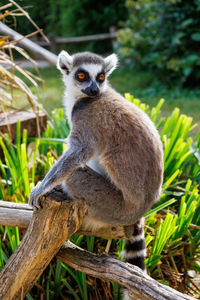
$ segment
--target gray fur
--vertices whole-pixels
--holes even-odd
[[[88,209],[88,214],[84,220],[88,227],[98,227],[103,225],[133,225],[133,235],[125,244],[124,257],[127,261],[137,265],[144,270],[145,245],[144,238],[144,225],[143,216],[160,197],[163,175],[163,153],[161,140],[155,126],[146,114],[136,106],[125,99],[108,85],[107,78],[117,66],[117,56],[113,54],[105,58],[93,53],[85,52],[70,56],[67,52],[63,51],[59,54],[57,66],[63,75],[63,80],[66,88],[64,99],[64,103],[71,130],[68,140],[68,148],[47,174],[41,183],[32,189],[29,200],[29,205],[40,209],[39,197],[48,192],[60,183],[75,202],[79,199],[84,199]],[[74,169],[87,166],[91,167],[105,183],[111,185],[114,193],[119,191],[123,197],[116,201],[109,197],[94,198],[94,194],[100,186],[89,185],[85,191],[79,191],[75,182],[70,187],[70,177],[72,180]],[[79,80],[79,67],[86,75],[87,80]],[[106,75],[101,83],[98,77],[101,72]]]
[[[92,147],[88,147],[87,141],[81,141],[75,138],[70,141],[71,146],[60,158],[53,166],[50,170],[46,175],[42,182],[39,183],[36,187],[32,189],[29,199],[29,205],[30,205],[36,208],[40,208],[41,206],[39,202],[39,196],[43,195],[51,190],[56,186],[60,184],[70,176],[75,168],[80,167],[80,164],[84,164],[90,157],[92,155],[93,151]],[[89,146],[92,145],[90,142]]]
[[[102,65],[103,69],[105,67],[105,63],[103,58],[100,56],[96,54],[88,52],[81,52],[83,53],[78,53],[72,56],[73,58],[73,67],[77,67],[83,64],[93,64],[98,65],[96,64]]]
[[[71,103],[69,107],[68,115],[72,129],[69,138],[69,148],[47,174],[40,185],[37,185],[31,192],[29,204],[36,207],[40,207],[38,200],[41,195],[46,193],[54,187],[62,182],[67,180],[75,169],[86,164],[102,175],[107,177],[122,192],[124,199],[124,203],[107,203],[106,198],[102,199],[101,203],[88,203],[90,213],[92,218],[109,224],[124,225],[131,225],[135,220],[139,220],[143,215],[159,197],[161,189],[163,169],[163,160],[162,145],[157,131],[154,125],[144,112],[129,102],[107,85],[107,77],[116,66],[117,62],[117,58],[115,54],[110,55],[104,59],[96,54],[85,52],[81,54],[79,53],[71,56],[63,50],[58,57],[58,68],[63,72],[63,64],[70,72],[68,75],[64,73],[64,80],[66,87],[65,104]],[[99,86],[99,92],[98,96],[92,98],[96,101],[90,101],[90,96],[87,101],[82,101],[85,96],[83,87],[86,83],[76,82],[75,73],[82,65],[91,73],[90,80]],[[106,74],[105,81],[100,85],[96,80],[96,76],[104,66]]]

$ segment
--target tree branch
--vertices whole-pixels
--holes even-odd
[[[80,195],[82,195],[82,199],[78,199],[80,204],[80,202],[84,203],[84,199],[86,198],[99,203],[101,202],[101,199],[106,198],[108,202],[115,201],[116,203],[122,200],[122,196],[120,192],[115,190],[112,185],[108,182],[101,176],[89,168],[80,168],[75,171],[69,180],[70,188],[76,191],[78,190]],[[5,225],[24,227],[28,227],[30,221],[32,216],[32,211],[30,206],[23,204],[12,203],[3,201],[0,201],[0,224]],[[79,229],[77,233],[84,235],[91,235],[109,239],[126,239],[130,238],[132,234],[133,226],[109,226],[107,225],[100,228],[88,228],[87,224],[83,222],[83,225]],[[58,186],[47,195],[52,199],[58,201],[65,201],[69,200],[68,195],[64,194],[61,188]],[[94,187],[98,187],[98,189]]]
[[[41,198],[43,209],[33,212],[27,205],[10,203],[1,201],[0,212],[0,222],[15,225],[21,224],[26,226],[30,223],[23,239],[16,251],[12,254],[4,268],[0,274],[0,300],[9,300],[22,299],[31,288],[55,255],[71,266],[92,276],[106,280],[118,282],[131,290],[132,294],[137,297],[145,299],[168,300],[192,300],[192,298],[160,284],[146,275],[139,269],[131,265],[105,255],[99,256],[89,253],[67,242],[64,247],[61,248],[67,238],[76,232],[111,238],[130,238],[132,231],[132,226],[123,226],[119,227],[107,226],[96,231],[87,232],[85,227],[81,225],[87,213],[87,209],[83,201],[88,195],[89,199],[95,199],[95,201],[101,201],[101,197],[105,197],[110,201],[119,201],[122,196],[120,192],[118,192],[100,176],[90,169],[77,169],[70,180],[70,185],[79,191],[83,198],[78,204],[68,198],[59,188],[55,189],[47,195]],[[92,189],[93,185],[98,187],[98,189]],[[10,221],[6,220],[8,215],[10,215]],[[29,221],[32,214],[33,214],[31,221]]]
[[[35,43],[17,32],[10,28],[6,25],[4,23],[0,22],[0,33],[10,36],[12,39],[22,47],[29,50],[38,55],[47,61],[51,64],[55,66],[56,66],[57,58],[57,56],[49,51],[41,47]]]
[[[167,286],[161,284],[150,277],[137,267],[119,260],[108,255],[103,255],[99,256],[82,249],[68,241],[67,241],[57,254],[57,257],[68,265],[75,269],[97,278],[104,280],[113,281],[117,283],[122,285],[130,290],[134,297],[139,297],[139,299],[150,300],[193,300],[195,299],[185,294],[183,294]]]
[[[28,204],[16,203],[4,201],[0,201],[0,225],[16,226],[22,228],[27,228],[31,220],[33,214],[33,210]],[[88,228],[84,222],[81,226],[76,233],[78,234],[91,236],[95,236],[107,239],[127,239],[131,236],[132,232],[132,226],[109,226],[98,228]],[[50,198],[55,200],[55,197],[57,197],[58,191],[54,190],[52,193]],[[70,205],[70,201],[66,197],[65,201]],[[62,193],[59,195],[64,196]]]
[[[0,274],[0,300],[23,299],[28,291],[29,291],[65,241],[68,238],[79,228],[87,209],[83,205],[78,206],[70,201],[70,203],[64,202],[59,203],[44,197],[43,202],[43,209],[34,212],[33,216],[27,231],[22,241],[15,252],[12,255],[3,269]]]

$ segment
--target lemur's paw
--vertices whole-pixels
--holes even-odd
[[[40,183],[38,183],[35,188],[32,189],[30,195],[28,202],[29,205],[35,209],[39,209],[42,208],[41,203],[39,199],[42,194],[40,191]]]

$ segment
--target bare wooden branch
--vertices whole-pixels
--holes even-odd
[[[17,226],[21,228],[27,228],[31,220],[33,214],[33,210],[32,209],[28,204],[16,203],[4,201],[0,201],[0,224],[3,225],[13,226]]]
[[[192,300],[193,298],[160,284],[145,274],[138,268],[131,265],[105,255],[99,256],[90,253],[67,242],[63,248],[62,246],[68,237],[79,229],[87,213],[87,209],[83,202],[77,205],[73,200],[67,200],[66,196],[59,188],[54,190],[45,197],[41,198],[43,209],[34,212],[27,231],[22,241],[17,249],[10,258],[0,274],[0,300],[9,300],[22,299],[33,285],[51,260],[55,255],[70,266],[86,273],[92,276],[105,280],[114,281],[121,284],[129,289],[134,296],[144,299],[169,300]],[[106,195],[108,198],[113,197],[118,201],[121,194],[114,191],[112,186],[107,184],[101,177],[89,168],[76,170],[70,180],[70,184],[74,184],[75,189],[79,188],[85,197],[91,197],[91,184],[98,185],[99,189],[92,195],[98,199]],[[22,204],[12,204],[1,201],[0,212],[6,209],[15,211],[15,219],[17,210],[27,213],[27,220],[32,213],[31,209],[26,205]],[[122,229],[120,238],[129,237],[131,233],[131,227]],[[118,227],[113,230],[112,226],[110,236],[117,237]],[[107,236],[108,228],[102,229],[101,235]],[[83,225],[82,233],[85,233]],[[2,213],[0,217],[3,221]]]
[[[56,202],[43,197],[43,209],[37,211],[33,213],[33,217],[26,233],[22,241],[16,251],[12,255],[3,269],[0,274],[0,300],[23,299],[27,293],[31,288],[63,244],[65,240],[73,234],[80,226],[87,209],[82,205],[77,205],[71,202]]]
[[[8,36],[9,36],[14,40],[21,46],[26,49],[38,55],[47,61],[51,64],[55,66],[57,61],[57,56],[49,51],[43,48],[37,44],[20,34],[15,31],[4,24],[5,23],[0,22],[0,32],[5,35]]]
[[[3,225],[13,226],[17,226],[21,228],[27,228],[31,220],[33,214],[33,210],[28,204],[16,203],[4,201],[0,201],[0,224]],[[78,234],[91,236],[95,236],[107,239],[127,239],[131,236],[132,232],[132,226],[109,226],[98,228],[93,228],[89,229],[86,225],[86,223],[83,223],[76,233]],[[51,198],[55,199],[55,196],[58,191],[54,190],[51,194]],[[68,206],[71,203],[68,201]],[[60,196],[62,198],[62,191]],[[66,200],[67,202],[67,197]]]
[[[122,195],[120,192],[115,190],[112,185],[101,176],[89,168],[81,168],[76,170],[70,178],[68,183],[72,191],[79,191],[79,193],[82,197],[83,203],[85,199],[89,199],[91,203],[95,198],[95,201],[101,203],[101,199],[106,197],[108,204],[111,199],[117,202],[121,199]],[[23,227],[27,227],[29,222],[28,219],[31,218],[31,211],[24,211],[24,218],[23,215],[24,205],[22,206],[19,204],[15,204],[15,211],[13,211],[13,207],[1,200],[0,205],[0,224],[4,225],[19,226]],[[108,226],[100,228],[94,228],[88,229],[87,224],[83,223],[82,226],[77,233],[87,235],[99,236],[99,237],[111,239],[111,238],[126,239],[130,238],[132,234],[132,226]],[[70,198],[65,194],[64,195],[61,188],[57,187],[57,188],[51,191],[48,195],[51,199],[58,201],[65,201]],[[15,220],[12,219],[15,214]],[[93,187],[99,187],[94,189]],[[19,209],[19,215],[17,208]]]
[[[112,40],[117,38],[117,33],[115,32],[111,32],[109,33],[97,34],[84,36],[74,37],[67,37],[69,38],[61,37],[56,37],[54,42],[57,44],[61,44],[76,43],[86,42],[93,41],[98,41],[110,39]],[[44,41],[39,41],[38,44],[42,46],[48,46],[48,43]]]
[[[167,286],[161,284],[150,277],[137,267],[130,264],[121,261],[108,255],[96,255],[80,248],[68,241],[62,247],[58,253],[56,257],[75,269],[97,278],[101,279],[115,282],[122,285],[130,290],[131,294],[135,297],[140,297],[136,299],[151,300],[193,300],[195,299],[185,294],[183,294]]]

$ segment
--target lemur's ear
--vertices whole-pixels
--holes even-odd
[[[72,66],[72,56],[70,56],[67,52],[63,50],[63,52],[62,50],[58,56],[57,63],[57,68],[64,74],[69,74],[70,70],[71,72]]]
[[[118,62],[118,58],[116,54],[111,54],[113,55],[110,55],[104,59],[105,65],[105,72],[107,76],[110,75],[117,66]]]

